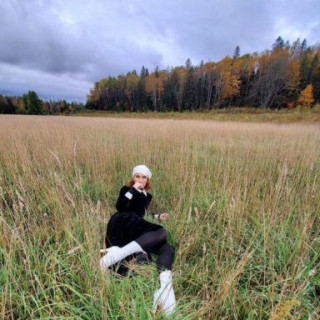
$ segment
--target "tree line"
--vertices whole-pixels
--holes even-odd
[[[246,54],[240,55],[240,46],[236,47],[233,56],[227,56],[218,62],[202,62],[198,66],[193,66],[189,58],[184,65],[161,71],[157,66],[152,73],[143,66],[139,75],[135,70],[124,75],[106,77],[95,83],[87,97],[86,108],[93,109],[115,111],[164,111],[207,110],[232,106],[241,107],[247,106],[261,108],[293,108],[300,105],[309,107],[320,102],[320,50],[319,45],[308,46],[305,38],[302,42],[299,38],[291,44],[278,37],[270,50],[266,50],[261,53]]]
[[[54,114],[71,113],[84,108],[84,104],[77,102],[68,102],[65,100],[56,100],[44,101],[40,99],[35,91],[29,91],[21,97],[15,96],[6,96],[0,95],[0,114],[32,114],[36,115],[47,114]]]

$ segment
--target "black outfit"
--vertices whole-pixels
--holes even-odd
[[[171,269],[174,256],[174,248],[167,243],[166,236],[166,232],[162,226],[147,221],[143,218],[152,199],[152,195],[141,191],[141,192],[132,187],[124,186],[121,189],[116,205],[117,212],[112,216],[108,223],[106,236],[105,240],[107,248],[113,246],[123,247],[124,246],[132,241],[136,241],[148,255],[149,259],[151,259],[150,252],[158,255],[157,265],[159,269]],[[146,261],[147,257],[140,253],[137,257],[138,262]]]

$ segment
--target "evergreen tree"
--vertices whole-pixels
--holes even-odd
[[[309,82],[310,84],[311,79],[310,77],[312,72],[311,69],[311,58],[312,60],[311,54],[311,50],[306,47],[306,43],[304,39],[303,43],[305,44],[301,44],[300,66],[300,88],[304,88],[306,87]]]
[[[320,52],[318,52],[314,57],[314,58],[311,64],[313,72],[312,71],[311,81],[313,85],[313,92],[315,101],[318,103],[320,102]]]
[[[282,37],[280,35],[276,40],[274,44],[273,45],[273,49],[281,48],[282,50],[285,46],[285,43]]]
[[[290,48],[290,42],[287,40],[284,45],[284,48],[289,50]]]
[[[166,108],[168,110],[173,111],[177,111],[177,95],[178,89],[179,83],[178,85],[179,80],[177,72],[173,71],[172,71],[170,77],[164,83],[164,89],[162,97],[162,103]]]
[[[137,107],[139,111],[146,110],[147,110],[147,95],[145,87],[146,86],[145,82],[146,82],[145,76],[141,77],[140,77],[138,84],[137,91],[137,98],[138,102],[137,103]]]
[[[240,56],[240,49],[239,45],[237,45],[234,51],[233,58],[234,59],[241,57]]]
[[[24,107],[28,114],[32,114],[36,115],[39,114],[43,114],[43,107],[42,102],[38,97],[35,91],[29,91],[27,94],[23,95],[22,99],[24,104]]]
[[[192,64],[190,58],[188,58],[185,63],[187,69],[188,69],[192,67]]]
[[[301,50],[302,52],[307,50],[307,41],[308,40],[304,39],[301,44]]]
[[[146,77],[146,70],[144,66],[143,65],[140,73],[140,77],[142,78]]]
[[[292,58],[298,59],[300,58],[301,50],[301,45],[300,38],[297,39],[297,40],[293,42],[291,47],[290,50],[290,54],[294,57]]]
[[[154,72],[156,77],[159,77],[159,68],[157,65]]]
[[[314,58],[313,56],[310,66],[309,75],[308,79],[309,78],[312,83],[314,79],[317,71],[317,67],[319,63],[319,53],[318,53],[314,55]]]
[[[184,93],[183,104],[184,109],[191,110],[195,108],[195,98],[196,86],[194,74],[194,69],[192,68],[190,68],[188,73],[186,76]]]
[[[15,114],[16,112],[16,107],[13,103],[11,99],[11,98],[0,95],[0,114]]]

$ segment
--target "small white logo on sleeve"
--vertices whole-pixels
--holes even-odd
[[[130,200],[131,200],[133,195],[131,195],[133,194],[128,191],[125,195],[125,197],[126,197]]]

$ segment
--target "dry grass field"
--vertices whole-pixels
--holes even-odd
[[[174,286],[179,307],[171,319],[264,319],[269,320],[302,319],[314,320],[320,318],[319,292],[320,288],[320,130],[319,124],[298,124],[248,123],[189,120],[20,116],[1,115],[0,123],[0,319],[165,319],[162,313],[152,314],[152,296],[158,285],[158,278],[154,264],[132,267],[134,276],[121,279],[109,273],[103,275],[98,268],[99,251],[103,246],[106,223],[115,210],[115,203],[120,187],[127,182],[133,166],[142,163],[151,167],[154,202],[150,212],[158,210],[170,212],[170,220],[163,223],[169,234],[170,241],[176,248],[174,267]]]
[[[100,117],[125,118],[163,119],[190,120],[188,119],[197,120],[235,121],[240,122],[263,122],[286,123],[290,123],[294,122],[301,123],[320,123],[320,105],[318,104],[311,108],[305,108],[299,107],[292,109],[285,109],[275,110],[260,108],[240,107],[231,107],[219,109],[213,109],[209,111],[196,111],[174,112],[156,112],[152,111],[146,112],[121,112],[97,110],[82,110],[74,113],[73,116]]]

